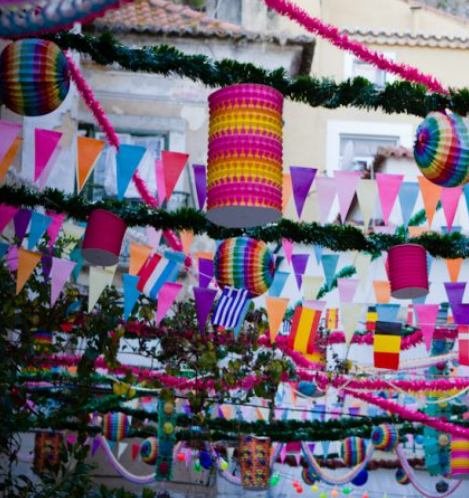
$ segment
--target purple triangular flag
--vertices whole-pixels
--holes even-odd
[[[193,164],[194,181],[197,195],[198,206],[199,210],[203,210],[206,198],[206,169],[205,165],[199,164]]]
[[[455,304],[458,305],[462,303],[464,292],[465,292],[466,282],[445,282],[445,287],[449,302],[451,306]]]
[[[205,332],[205,328],[208,316],[211,310],[217,291],[213,289],[199,287],[195,287],[194,290],[195,303],[196,313],[199,329],[202,334]]]
[[[204,288],[208,287],[214,275],[214,263],[212,259],[203,258],[199,258],[198,261],[199,283],[200,287]]]
[[[51,283],[51,294],[50,303],[51,307],[54,305],[60,294],[66,282],[69,278],[76,264],[76,262],[64,259],[53,257],[52,266],[50,273]]]
[[[301,218],[302,213],[305,201],[315,177],[317,170],[318,169],[307,167],[290,166],[291,178],[293,194],[298,217]]]
[[[100,437],[94,437],[92,441],[91,452],[91,456],[94,456],[98,449],[99,449],[101,442]]]
[[[46,281],[49,278],[53,260],[53,249],[52,247],[48,247],[43,250],[43,253],[41,261],[42,273]]]
[[[22,208],[16,214],[14,218],[15,235],[21,243],[26,234],[27,229],[32,215],[32,211],[28,209]]]
[[[302,278],[305,272],[306,268],[308,262],[309,254],[292,254],[292,264],[297,284],[299,289],[301,289],[302,282]]]

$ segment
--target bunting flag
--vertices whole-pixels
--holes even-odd
[[[51,222],[47,228],[47,234],[49,239],[48,242],[49,246],[54,245],[58,237],[60,230],[65,219],[65,214],[61,213],[57,213],[48,209],[45,213],[51,218]]]
[[[280,297],[283,290],[286,282],[290,273],[277,270],[274,275],[272,283],[268,291],[269,296],[276,297]]]
[[[451,282],[457,282],[463,262],[463,258],[456,258],[452,259],[446,259],[446,264],[449,276]]]
[[[308,300],[312,300],[316,299],[320,289],[324,281],[324,278],[320,276],[310,276],[308,275],[303,277],[303,295],[304,299]]]
[[[426,226],[409,226],[407,227],[408,229],[409,237],[414,238],[420,237],[422,235],[428,231],[428,227]]]
[[[469,366],[469,325],[459,325],[458,328],[459,355],[459,363],[465,366]]]
[[[194,287],[193,292],[194,292],[195,304],[196,315],[199,329],[202,334],[205,333],[207,319],[210,312],[217,293],[216,289],[211,289],[204,287]]]
[[[359,280],[361,288],[367,283],[368,279],[368,275],[371,262],[371,255],[367,253],[362,252],[358,252],[356,257],[354,263],[356,270],[357,277]]]
[[[334,172],[334,176],[340,211],[340,215],[342,224],[346,222],[347,215],[356,192],[359,181],[361,176],[360,172],[354,171],[346,171],[336,170]]]
[[[323,248],[321,245],[315,244],[313,246],[313,251],[315,256],[316,262],[319,265],[321,263],[321,259],[323,252]]]
[[[290,200],[292,193],[292,188],[291,175],[289,174],[284,173],[283,175],[282,190],[282,213],[285,213],[288,203]]]
[[[355,332],[360,318],[362,313],[362,304],[354,303],[344,303],[341,307],[341,321],[347,345],[350,345],[351,340]]]
[[[139,279],[138,275],[130,274],[123,274],[122,277],[123,286],[124,304],[124,320],[128,320],[130,318],[131,314],[140,294],[139,290],[137,288],[138,281]]]
[[[389,322],[393,322],[397,321],[400,308],[400,304],[394,303],[388,303],[384,304],[376,304],[377,319],[380,321]]]
[[[184,254],[189,256],[190,252],[190,248],[193,242],[194,238],[194,232],[191,230],[180,230],[179,235],[181,242]]]
[[[10,206],[4,203],[0,204],[0,234],[5,229],[8,224],[15,216],[18,211],[17,207]]]
[[[158,202],[161,207],[166,198],[165,176],[163,166],[161,159],[157,159],[155,162],[155,175],[156,179],[157,191]]]
[[[298,218],[301,219],[302,213],[306,199],[317,172],[317,169],[309,167],[290,166],[290,173],[294,200]]]
[[[419,192],[419,188],[418,183],[414,182],[403,182],[400,189],[399,194],[399,203],[400,203],[403,221],[403,224],[407,227],[410,218],[414,209]]]
[[[88,312],[91,312],[95,306],[99,298],[106,287],[112,285],[113,278],[116,271],[117,265],[105,267],[101,267],[89,266],[89,285],[88,308]]]
[[[162,230],[156,230],[154,227],[148,226],[145,229],[146,235],[146,239],[147,245],[148,245],[153,248],[157,248],[160,244],[161,239],[162,235]]]
[[[390,284],[388,280],[373,280],[373,287],[375,295],[376,302],[381,304],[388,303],[391,297],[391,293]]]
[[[55,159],[59,143],[62,136],[62,133],[58,131],[42,129],[35,129],[35,159],[34,180],[36,183],[46,170],[45,177],[46,178]]]
[[[118,151],[117,149],[116,160],[117,190],[117,196],[119,200],[123,199],[128,186],[132,177],[146,152],[145,147],[141,146],[126,144],[120,144]]]
[[[376,180],[372,179],[360,179],[358,183],[356,193],[363,219],[364,227],[364,231],[367,232],[369,225],[375,210],[377,196],[378,196]]]
[[[50,271],[51,287],[50,302],[50,306],[53,307],[62,291],[65,284],[69,279],[74,268],[76,264],[75,262],[65,259],[61,259],[57,257],[53,257]]]
[[[287,308],[289,303],[289,298],[284,298],[278,297],[266,296],[266,307],[269,325],[269,334],[271,342],[274,342],[278,333],[284,317]]]
[[[294,246],[292,241],[288,239],[282,238],[282,246],[286,259],[291,266],[292,262],[293,246]]]
[[[15,235],[19,242],[20,245],[25,236],[32,216],[32,211],[28,209],[22,208],[17,211],[15,215],[14,220]]]
[[[189,155],[185,153],[168,151],[162,151],[161,158],[161,162],[163,167],[165,183],[165,199],[169,200],[189,157]]]
[[[294,271],[295,277],[297,283],[298,289],[301,289],[302,283],[302,279],[305,272],[309,257],[309,254],[293,254],[291,257],[292,266]]]
[[[339,315],[339,309],[337,308],[329,308],[327,309],[326,310],[326,314],[325,325],[326,329],[330,331],[334,331],[338,329]]]
[[[376,331],[375,329],[373,348],[374,346],[374,366],[377,368],[382,368],[394,370],[399,370],[399,365],[402,337],[401,333],[402,327],[401,322],[394,322],[376,321]]]
[[[376,329],[376,323],[378,320],[378,315],[377,311],[376,306],[369,306],[366,315],[365,323],[366,331],[369,332],[374,332]]]
[[[77,244],[82,237],[85,231],[85,227],[77,225],[70,221],[67,222],[62,225],[63,235],[67,238],[71,240],[68,243],[64,245],[63,252],[63,256],[68,257],[77,245]]]
[[[156,316],[155,322],[157,326],[162,320],[175,301],[183,286],[182,284],[174,282],[165,282],[162,286],[158,294],[158,298]]]
[[[0,155],[0,182],[1,184],[4,180],[10,167],[13,163],[15,159],[18,154],[22,144],[22,140],[20,138],[16,138],[13,143],[2,158]],[[1,137],[1,130],[0,135]]]
[[[193,171],[194,183],[196,192],[198,208],[199,210],[203,210],[205,205],[206,199],[206,187],[207,181],[206,179],[207,175],[206,170],[206,166],[201,164],[192,164]]]
[[[288,347],[295,351],[307,356],[313,361],[320,361],[321,357],[316,341],[316,337],[321,315],[321,311],[302,306],[297,306],[293,314],[292,323],[288,340]]]
[[[422,176],[418,176],[418,180],[423,201],[425,211],[429,226],[431,227],[436,208],[441,196],[442,187],[432,182],[426,178]]]
[[[326,285],[330,286],[334,278],[339,258],[338,254],[324,254],[321,256],[321,260],[323,268]]]
[[[222,294],[216,305],[212,318],[212,324],[215,325],[221,326],[227,329],[232,329],[237,326],[242,314],[245,304],[249,298],[249,292],[245,289],[236,289],[228,286],[223,289]]]
[[[441,202],[448,229],[451,232],[452,227],[455,216],[457,209],[462,193],[462,186],[450,188],[443,188],[441,192]]]
[[[388,225],[390,216],[396,201],[404,177],[403,175],[382,173],[376,173],[376,180],[379,197],[381,208],[382,218],[385,224]]]
[[[445,282],[445,288],[453,316],[454,322],[459,325],[464,325],[469,324],[469,304],[462,303],[466,285],[466,282]]]
[[[341,303],[352,302],[356,292],[358,286],[359,280],[351,278],[339,278],[337,281],[338,286],[339,298]]]
[[[0,161],[2,161],[6,155],[13,145],[20,133],[22,125],[19,123],[0,120]]]
[[[137,275],[151,254],[152,250],[152,247],[148,245],[140,244],[131,241],[129,249],[129,275]]]
[[[198,257],[198,262],[199,287],[205,288],[209,286],[213,278],[214,274],[214,265],[213,258],[206,258]]]
[[[17,271],[18,267],[18,248],[16,245],[12,245],[9,249],[6,256],[6,261],[9,271],[12,272]]]
[[[439,307],[437,304],[414,304],[414,309],[416,317],[417,323],[422,332],[427,351],[429,351],[432,343],[433,334],[435,327],[436,320],[438,315]]]
[[[52,219],[48,216],[35,211],[32,212],[29,232],[28,237],[28,249],[31,250],[35,247],[46,231],[52,221]]]
[[[332,205],[334,201],[337,192],[335,179],[323,176],[318,176],[315,182],[317,194],[317,198],[319,217],[321,224],[326,224],[328,220]]]
[[[19,294],[28,280],[41,259],[41,254],[29,251],[21,247],[19,247],[17,251],[18,256],[17,271],[16,290],[16,294]]]
[[[89,178],[97,162],[99,156],[104,148],[105,142],[101,140],[88,137],[80,136],[77,139],[77,153],[76,174],[77,190],[79,194]]]

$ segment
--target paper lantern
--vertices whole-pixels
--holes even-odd
[[[302,478],[306,485],[312,486],[319,478],[312,467],[308,467],[310,468],[304,468],[302,471],[302,475],[301,473]]]
[[[149,437],[143,441],[140,447],[140,455],[143,462],[153,466],[156,463],[158,454],[158,441],[156,437]]]
[[[115,265],[118,261],[123,240],[126,229],[126,226],[123,220],[113,213],[102,209],[94,209],[90,215],[86,229],[82,246],[82,253],[83,257],[89,264],[99,266],[110,266]]]
[[[316,395],[318,391],[316,384],[312,382],[308,381],[300,381],[298,384],[298,391],[303,395],[308,397],[312,397]]]
[[[57,45],[47,40],[35,39],[25,39],[11,43],[5,47],[0,56],[0,101],[15,113],[26,116],[38,116],[47,114],[58,108],[68,94],[70,82],[67,59]]]
[[[366,447],[364,439],[357,437],[348,437],[342,442],[341,449],[341,456],[346,466],[354,466],[359,464],[363,462],[365,458],[366,451]]]
[[[212,93],[209,98],[210,117],[207,177],[207,217],[211,222],[228,227],[252,227],[276,221],[280,218],[282,210],[282,198],[283,168],[282,121],[283,95],[271,87],[255,84],[240,84],[227,87]]]
[[[261,438],[253,436],[241,436],[240,440],[239,455],[241,474],[241,478],[242,486],[246,489],[256,490],[267,489],[269,483],[270,467],[271,442],[269,438]]]
[[[451,467],[451,477],[457,479],[469,479],[469,439],[465,438],[458,437],[453,435],[451,439],[451,455],[450,459]]]
[[[204,469],[209,470],[212,466],[212,459],[210,453],[207,451],[203,450],[199,452],[199,460],[201,465]]]
[[[274,274],[274,262],[272,254],[264,242],[247,237],[238,237],[225,240],[219,245],[214,258],[214,267],[215,277],[219,286],[222,288],[226,286],[233,287],[237,289],[246,289],[252,297],[258,296],[266,292],[272,283]]]
[[[41,473],[45,471],[52,471],[57,472],[59,469],[61,458],[61,450],[64,442],[62,433],[40,431],[35,434],[34,456],[33,465],[36,473]]]
[[[394,298],[401,299],[412,299],[425,296],[429,291],[427,264],[427,255],[424,247],[416,244],[401,244],[390,248],[388,252],[389,277],[391,288],[391,294]]]
[[[399,441],[398,431],[394,425],[390,424],[383,424],[374,428],[371,435],[371,440],[373,444],[377,450],[387,451],[391,451],[395,449]]]
[[[118,412],[108,413],[103,416],[103,436],[107,439],[111,441],[119,441],[123,439],[127,436],[130,424],[128,418],[125,414]]]
[[[447,114],[440,112],[431,112],[418,127],[414,147],[414,155],[417,165],[424,176],[433,183],[446,187],[453,187],[466,184],[469,179],[469,132],[462,118],[456,114]]]
[[[408,476],[405,471],[401,468],[398,468],[395,474],[396,481],[400,484],[403,485],[408,485],[410,482],[410,480]]]
[[[361,486],[365,485],[368,480],[368,470],[364,469],[358,473],[352,480],[351,482],[356,486]]]
[[[442,494],[447,492],[449,487],[448,483],[442,480],[440,480],[440,481],[436,483],[435,488],[438,493]]]

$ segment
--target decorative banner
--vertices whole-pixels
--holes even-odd
[[[326,224],[328,220],[329,214],[337,192],[335,179],[323,176],[318,176],[315,183],[317,192],[317,198],[320,224]]]
[[[400,304],[396,304],[392,303],[393,304],[377,304],[375,308],[377,315],[377,320],[385,322],[393,322],[397,321],[398,316],[400,308]]]
[[[158,294],[156,317],[155,323],[158,325],[164,317],[173,304],[178,295],[182,289],[183,285],[179,283],[173,282],[165,282],[162,286]]]
[[[361,317],[363,305],[355,303],[344,303],[341,307],[341,321],[345,336],[346,344],[349,345],[354,334],[360,318]]]
[[[165,199],[168,200],[171,196],[179,178],[187,162],[189,155],[185,153],[166,151],[162,151],[161,158],[164,173],[165,183]]]
[[[197,196],[198,208],[199,210],[203,210],[205,205],[206,199],[206,189],[207,179],[206,166],[201,164],[192,164],[195,188]]]
[[[123,274],[122,277],[123,286],[124,302],[124,313],[123,315],[125,320],[128,320],[131,314],[140,294],[137,288],[139,277],[133,274]]]
[[[402,326],[400,322],[393,322],[377,321],[374,337],[374,366],[377,368],[382,368],[394,370],[399,370],[399,363],[402,338]]]
[[[465,366],[469,366],[469,326],[465,325],[460,325],[458,328],[459,353],[459,360],[460,364]]]
[[[323,252],[323,248],[321,245],[315,244],[313,246],[313,251],[315,255],[316,263],[319,265],[321,261],[321,259]]]
[[[275,341],[277,335],[281,325],[287,308],[289,303],[289,298],[282,298],[278,297],[266,296],[266,307],[269,325],[269,334],[271,342]]]
[[[50,306],[53,307],[63,289],[64,286],[70,277],[73,270],[76,264],[75,262],[65,259],[61,259],[57,257],[52,257],[52,263],[50,273],[51,285]]]
[[[459,325],[469,324],[469,304],[463,304],[462,302],[466,285],[466,282],[445,282],[445,287],[448,298],[449,303],[451,307],[452,312],[455,323]]]
[[[373,280],[373,286],[375,294],[376,302],[382,304],[389,303],[391,296],[391,290],[389,281],[385,280]]]
[[[404,225],[407,226],[415,206],[419,191],[418,183],[414,182],[403,182],[400,189],[399,194],[399,202],[401,207],[403,222]]]
[[[372,179],[360,179],[358,183],[356,193],[358,201],[362,215],[364,223],[364,229],[365,233],[367,232],[370,222],[375,210],[377,196],[378,194],[377,189],[377,185],[376,180]]]
[[[292,241],[288,239],[282,238],[282,247],[284,251],[286,259],[291,266],[292,263],[293,243]]]
[[[358,252],[354,262],[355,267],[357,276],[360,282],[360,286],[363,286],[368,280],[368,275],[370,267],[371,261],[371,255],[367,253],[363,252]]]
[[[41,259],[41,254],[26,250],[19,246],[18,251],[18,265],[16,287],[16,294],[19,294],[30,277],[37,265]]]
[[[11,165],[12,165],[20,149],[22,144],[22,140],[20,138],[16,138],[11,146],[3,157],[0,161],[0,183],[3,182]],[[1,130],[0,135],[1,137]]]
[[[184,254],[189,255],[190,253],[190,248],[193,242],[194,238],[194,232],[191,230],[180,230],[179,235],[181,242]]]
[[[444,214],[449,231],[451,231],[460,198],[462,194],[462,186],[450,188],[443,188],[441,194],[441,202]]]
[[[241,477],[241,482],[244,489],[249,490],[260,490],[269,488],[270,466],[270,459],[272,448],[270,439],[266,437],[257,437],[248,435],[240,436],[239,454],[239,458]]]
[[[274,277],[271,285],[269,289],[268,294],[273,297],[279,297],[282,292],[289,275],[291,275],[287,272],[283,272],[278,270],[274,273]]]
[[[326,254],[321,256],[321,260],[323,268],[325,279],[327,286],[330,286],[334,278],[339,258],[339,254]]]
[[[223,288],[222,294],[216,305],[212,318],[212,324],[220,326],[229,329],[235,329],[242,318],[244,318],[245,305],[249,300],[249,294],[247,289],[237,289],[227,286]]]
[[[166,196],[165,178],[164,173],[162,162],[159,158],[155,162],[155,173],[157,189],[157,199],[160,206],[162,205],[165,200]]]
[[[28,249],[31,250],[35,247],[46,231],[52,221],[52,219],[48,216],[34,211],[31,216],[31,220],[29,232],[28,237]]]
[[[88,137],[79,136],[77,139],[77,159],[76,172],[77,190],[79,194],[89,178],[104,147],[105,143],[104,141]]]
[[[452,283],[457,282],[463,262],[463,258],[457,258],[453,259],[446,259],[446,263],[450,280]]]
[[[0,161],[3,161],[6,155],[12,147],[20,133],[22,125],[19,123],[0,120]]]
[[[48,244],[51,246],[55,243],[58,237],[60,230],[65,219],[65,214],[61,213],[57,213],[47,209],[46,214],[51,218],[51,222],[47,229],[47,234],[49,238]]]
[[[127,144],[121,144],[117,150],[116,159],[117,190],[117,196],[119,200],[123,199],[128,186],[132,177],[146,152],[146,147]]]
[[[292,266],[294,271],[295,278],[297,283],[298,289],[301,289],[302,283],[302,278],[305,272],[309,257],[309,254],[293,254],[291,257]]]
[[[376,306],[369,306],[366,315],[365,324],[367,333],[368,332],[374,332],[376,329],[376,323],[378,320],[378,315],[377,311]],[[384,321],[388,321],[389,320],[384,320]]]
[[[338,286],[339,298],[341,303],[345,303],[352,302],[356,292],[360,280],[353,278],[340,278],[337,280]]]
[[[382,218],[386,226],[388,224],[390,215],[395,204],[404,177],[403,175],[382,173],[376,173],[376,180],[381,207]]]
[[[198,262],[199,286],[203,288],[208,287],[213,278],[214,274],[214,265],[213,258],[211,259],[204,258],[198,257]]]
[[[339,317],[339,309],[337,308],[328,308],[326,311],[326,318],[325,323],[326,329],[330,331],[334,331],[338,329]]]
[[[30,220],[31,220],[32,212],[30,209],[21,208],[15,215],[14,219],[15,235],[20,244],[25,236],[27,231]]]
[[[176,415],[174,400],[167,400],[160,398],[158,402],[158,427],[157,431],[158,439],[158,454],[156,464],[156,480],[170,480],[172,475],[173,454],[175,441]]]
[[[303,208],[311,186],[317,173],[317,169],[308,167],[290,166],[291,178],[294,200],[298,217],[301,219]]]
[[[34,181],[36,182],[42,175],[47,168],[48,171],[54,161],[54,156],[63,133],[53,130],[35,129],[35,160]],[[46,173],[47,177],[48,173]]]
[[[282,192],[282,213],[285,213],[287,206],[292,194],[292,188],[291,175],[289,174],[284,173],[283,175]]]
[[[295,351],[308,356],[313,361],[320,361],[320,354],[316,342],[316,337],[321,315],[321,311],[302,306],[297,306],[294,312],[291,325],[290,334],[288,338],[288,347]],[[310,357],[314,355],[314,359]]]
[[[129,251],[129,275],[137,275],[140,270],[147,260],[150,255],[152,251],[152,247],[148,245],[139,244],[131,241]]]
[[[196,315],[199,328],[200,331],[203,335],[205,332],[206,324],[208,316],[210,312],[217,293],[216,289],[211,289],[204,287],[194,287],[194,292]]]
[[[89,266],[89,285],[88,308],[88,312],[92,311],[98,300],[104,290],[106,286],[112,285],[113,278],[116,271],[117,265],[103,267],[99,267]]]
[[[436,321],[438,314],[439,309],[439,305],[435,304],[414,304],[414,308],[416,316],[417,323],[422,332],[427,351],[429,351],[431,346]]]
[[[320,276],[308,276],[303,276],[303,296],[305,300],[315,300],[324,281],[324,278]]]
[[[341,223],[345,224],[348,212],[356,192],[357,186],[360,179],[361,173],[356,171],[342,171],[338,170],[333,173],[339,202]]]
[[[10,221],[14,218],[18,211],[17,207],[10,206],[6,204],[0,204],[0,234],[4,230]]]
[[[9,271],[12,272],[17,271],[18,267],[18,248],[16,245],[12,245],[9,249],[6,256],[6,261]]]
[[[420,187],[421,192],[425,211],[429,226],[431,227],[436,208],[441,196],[442,187],[432,182],[426,178],[422,176],[418,176],[418,180]]]

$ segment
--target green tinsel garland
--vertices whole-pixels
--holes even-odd
[[[466,115],[469,111],[469,89],[450,90],[450,95],[428,94],[425,87],[398,80],[380,89],[364,78],[357,78],[339,83],[330,80],[301,76],[292,79],[286,73],[285,69],[281,68],[270,71],[252,64],[227,59],[215,61],[203,55],[187,55],[175,48],[164,45],[151,46],[140,48],[129,48],[120,43],[108,33],[97,36],[78,34],[67,32],[52,35],[48,37],[64,49],[74,49],[89,56],[100,65],[111,65],[117,63],[124,69],[168,75],[172,74],[188,78],[211,87],[220,87],[238,83],[258,83],[272,86],[291,100],[304,103],[314,107],[322,107],[333,109],[344,106],[370,110],[380,109],[386,113],[403,113],[425,117],[430,111],[450,109],[461,115]]]

